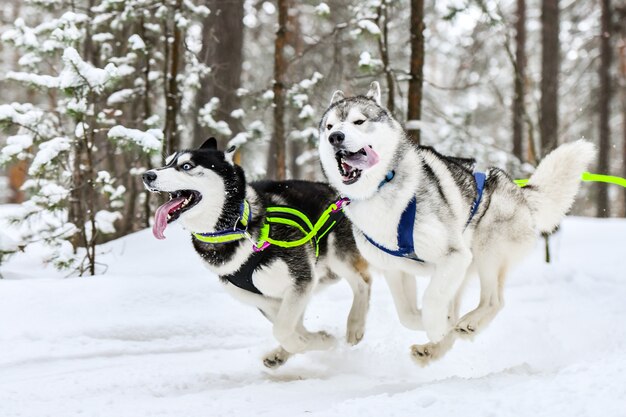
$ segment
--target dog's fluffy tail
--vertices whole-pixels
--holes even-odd
[[[554,231],[571,206],[577,193],[582,173],[586,171],[596,154],[595,145],[582,139],[559,146],[542,160],[524,188],[524,194],[531,208],[539,232],[549,233]]]

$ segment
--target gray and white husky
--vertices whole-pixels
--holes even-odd
[[[375,81],[366,95],[346,98],[340,90],[335,92],[320,124],[319,152],[323,169],[332,186],[352,202],[344,211],[352,222],[358,248],[370,264],[385,275],[401,323],[411,329],[426,331],[430,343],[411,346],[411,355],[421,366],[440,357],[452,346],[457,336],[471,337],[486,327],[503,305],[503,286],[507,272],[533,247],[538,232],[552,232],[569,209],[577,192],[580,176],[593,159],[596,150],[592,144],[582,140],[562,145],[544,158],[524,189],[516,185],[506,173],[497,168],[491,168],[483,175],[473,173],[474,160],[444,157],[431,148],[416,146],[409,141],[401,125],[380,103],[380,87]],[[459,319],[459,302],[466,277],[476,273],[480,276],[481,292],[479,306]],[[423,295],[422,308],[418,310],[415,275],[429,275],[431,279]]]
[[[312,243],[292,248],[269,247],[261,251],[254,251],[253,246],[266,219],[268,206],[287,206],[299,210],[314,222],[337,196],[327,184],[301,181],[270,181],[247,183],[242,168],[232,162],[233,149],[225,153],[218,150],[215,139],[211,138],[198,149],[178,152],[168,158],[164,167],[147,171],[143,176],[144,185],[153,192],[169,192],[171,199],[157,209],[153,231],[156,238],[164,239],[164,231],[168,224],[178,220],[192,235],[193,246],[208,268],[219,276],[228,291],[236,298],[259,309],[273,324],[273,335],[281,345],[264,357],[264,364],[270,368],[282,365],[291,354],[311,350],[325,350],[335,345],[334,337],[325,332],[310,332],[303,325],[303,316],[310,297],[319,284],[336,281],[341,277],[345,278],[353,291],[354,297],[347,324],[347,342],[357,344],[364,335],[365,318],[369,306],[370,280],[367,264],[357,250],[349,221],[339,219],[335,228],[318,241],[319,258]],[[274,240],[293,241],[302,238],[302,232],[296,228],[273,223],[271,233]],[[224,243],[207,243],[216,237]]]

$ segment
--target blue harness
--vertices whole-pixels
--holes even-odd
[[[364,233],[365,238],[374,246],[386,253],[397,257],[401,257],[414,260],[422,263],[425,261],[416,256],[414,248],[413,231],[416,213],[416,199],[414,195],[403,212],[400,219],[397,230],[397,250],[390,249],[376,242]],[[475,215],[481,202],[486,178],[485,173],[479,172],[474,173],[477,190],[477,194],[472,205],[469,218],[465,227],[468,226]],[[389,171],[384,179],[379,185],[379,189],[394,178],[395,172]]]

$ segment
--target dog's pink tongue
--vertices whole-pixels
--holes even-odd
[[[378,163],[380,159],[377,153],[369,146],[366,146],[362,149],[365,151],[366,155],[359,154],[351,156],[349,159],[349,163],[354,167],[363,170],[371,167]]]
[[[167,217],[170,212],[174,209],[178,208],[185,201],[185,197],[179,197],[169,201],[162,205],[156,210],[155,217],[155,221],[153,227],[153,234],[156,238],[161,240],[166,238],[163,233],[167,226]]]

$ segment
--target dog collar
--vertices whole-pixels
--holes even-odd
[[[378,189],[382,188],[384,185],[390,182],[394,179],[395,175],[395,171],[393,170],[389,170],[391,171],[388,171],[385,177],[379,184]]]
[[[250,204],[244,199],[240,206],[240,213],[239,217],[235,223],[234,228],[211,233],[191,233],[195,238],[203,243],[218,244],[228,243],[250,237],[247,231],[249,225],[252,220],[252,214]],[[240,223],[244,227],[242,228],[237,227]]]

